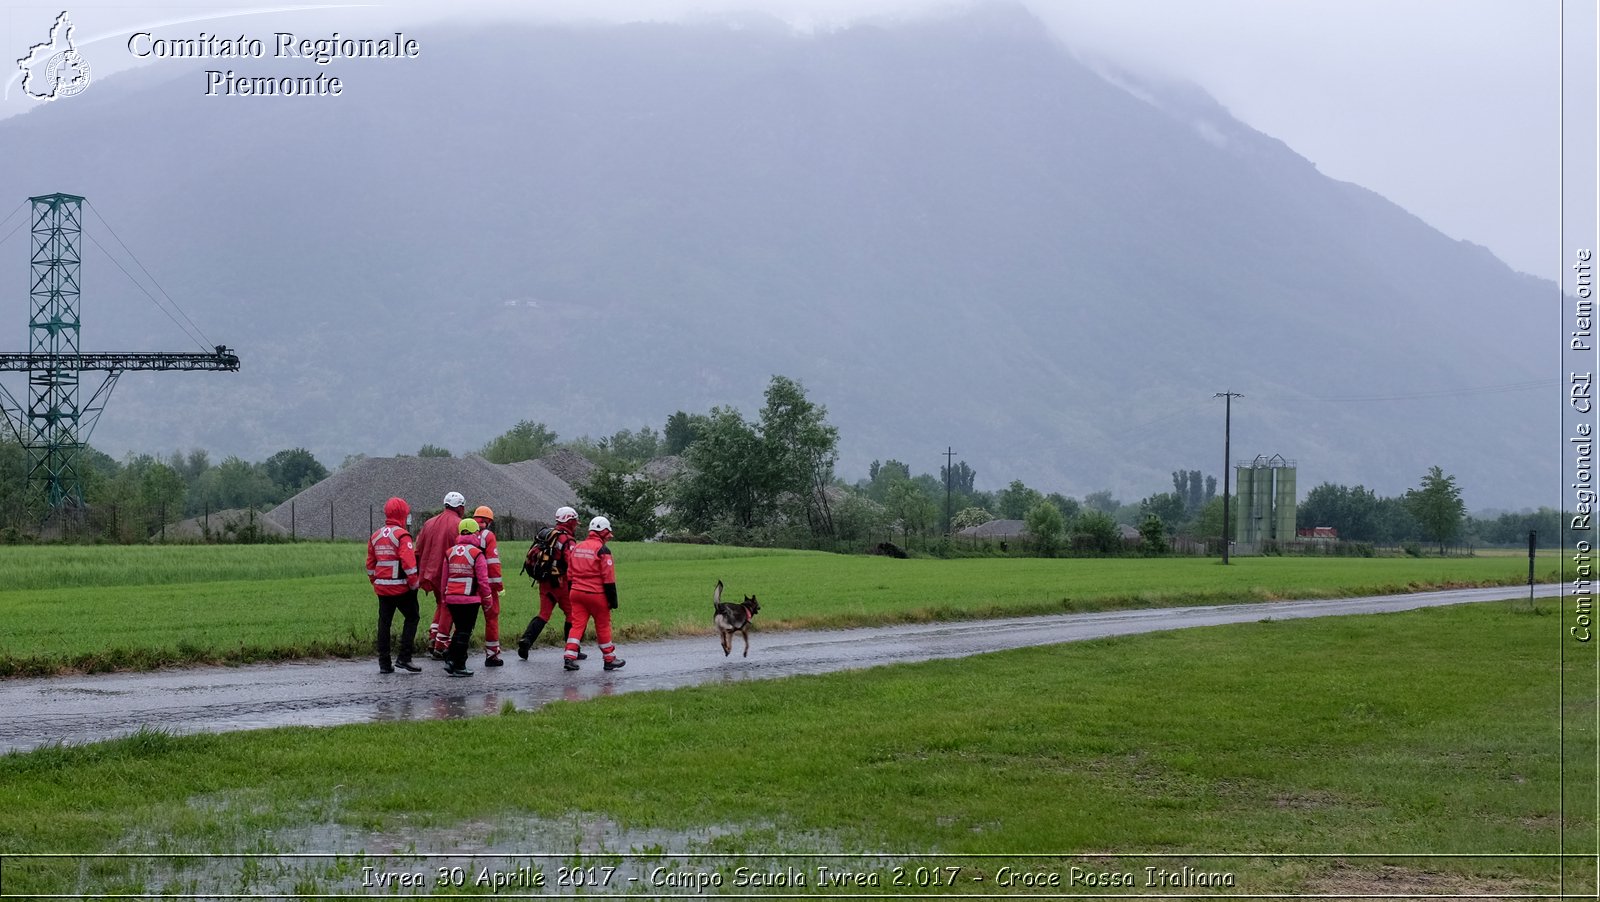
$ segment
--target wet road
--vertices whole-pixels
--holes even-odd
[[[523,711],[561,699],[578,700],[626,692],[827,672],[1154,631],[1245,622],[1398,611],[1480,601],[1527,598],[1527,588],[1510,587],[1332,600],[1311,600],[1061,615],[847,630],[773,632],[752,634],[750,657],[739,657],[743,644],[736,638],[733,657],[723,658],[716,636],[634,643],[619,649],[629,663],[620,672],[604,673],[593,650],[579,673],[562,672],[558,649],[540,646],[526,663],[511,654],[504,667],[493,669],[472,663],[477,675],[469,679],[447,679],[436,662],[425,661],[421,675],[379,675],[374,661],[208,667],[137,674],[112,674],[0,681],[0,752],[27,749],[55,742],[78,743],[120,736],[146,725],[177,733],[213,732],[293,725],[329,725],[373,721],[454,718],[496,713],[507,700]],[[1538,597],[1559,596],[1562,585],[1537,585]]]

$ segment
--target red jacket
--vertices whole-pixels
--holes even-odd
[[[610,550],[598,536],[591,535],[573,547],[569,559],[569,569],[570,591],[601,596],[604,592],[604,585],[615,583],[614,566]]]
[[[489,582],[487,556],[472,537],[462,537],[461,541],[449,550],[445,574],[444,600],[446,604],[492,604],[494,597]]]
[[[479,536],[485,555],[488,572],[487,580],[495,598],[499,597],[503,590],[503,580],[501,560],[499,556],[497,539],[492,531],[487,529],[480,529]]]
[[[445,563],[451,549],[458,540],[461,517],[452,510],[446,509],[439,514],[429,519],[424,525],[416,540],[416,548],[421,588],[436,595],[441,594]]]
[[[385,505],[386,525],[374,533],[369,540],[367,559],[367,573],[377,595],[385,597],[401,595],[418,588],[420,577],[412,539],[404,524],[410,509],[403,499],[391,498]]]

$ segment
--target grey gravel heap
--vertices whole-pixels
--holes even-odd
[[[305,538],[367,539],[371,529],[383,524],[382,504],[393,495],[407,500],[413,511],[414,529],[419,529],[424,517],[441,509],[445,493],[458,490],[466,497],[468,513],[479,505],[489,505],[502,522],[510,516],[526,523],[553,521],[554,510],[563,505],[578,506],[574,489],[538,460],[501,465],[473,455],[459,458],[424,458],[418,457],[364,458],[338,471],[264,515],[283,528]]]

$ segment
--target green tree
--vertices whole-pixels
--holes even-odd
[[[1053,492],[1047,495],[1045,499],[1055,505],[1061,513],[1065,524],[1070,524],[1081,512],[1082,508],[1077,500],[1059,493]]]
[[[1043,494],[1028,487],[1019,480],[1013,480],[1008,487],[1000,492],[996,499],[997,512],[1002,519],[1023,520],[1027,513],[1043,499]]]
[[[952,530],[958,530],[974,526],[978,526],[996,519],[993,514],[983,508],[974,506],[961,509],[954,516],[952,522]]]
[[[830,536],[834,531],[827,489],[832,483],[837,454],[838,430],[826,421],[826,408],[809,400],[801,383],[775,374],[769,383],[760,420],[762,441],[777,492],[790,498],[815,536]]]
[[[1437,542],[1442,556],[1447,542],[1459,536],[1465,509],[1460,490],[1453,476],[1446,476],[1438,466],[1433,466],[1423,478],[1419,488],[1408,490],[1404,496],[1405,506],[1422,529],[1424,537]]]
[[[580,500],[591,512],[605,515],[612,521],[615,538],[622,541],[636,541],[654,536],[658,531],[656,510],[662,501],[663,494],[658,484],[626,464],[610,463],[598,467],[577,491]]]
[[[259,467],[237,456],[229,456],[220,464],[203,475],[200,484],[204,504],[213,512],[227,509],[260,507],[265,504],[274,503],[278,488]]]
[[[1145,519],[1153,516],[1173,530],[1186,519],[1188,507],[1186,497],[1175,492],[1152,495],[1141,501],[1140,508],[1144,518],[1140,522],[1140,529],[1143,530]],[[1188,483],[1185,481],[1186,491]]]
[[[1374,516],[1374,543],[1393,545],[1418,537],[1423,530],[1403,497],[1379,497],[1376,502]]]
[[[601,439],[601,446],[619,461],[628,464],[642,464],[658,456],[662,443],[660,435],[648,426],[643,426],[637,431],[622,429],[606,439]]]
[[[697,439],[701,427],[705,421],[705,417],[700,415],[691,415],[680,410],[671,415],[666,422],[662,439],[662,453],[666,455],[680,455]]]
[[[898,482],[911,480],[909,466],[892,458],[881,463],[875,459],[869,466],[869,480],[864,487],[864,491],[869,498],[881,504],[887,501],[890,489]]]
[[[1223,502],[1221,498],[1212,498],[1203,505],[1189,527],[1189,534],[1213,544],[1220,554],[1220,545],[1215,544],[1223,539],[1224,534],[1223,511]],[[1227,532],[1230,538],[1233,531],[1230,524]],[[1236,514],[1236,508],[1229,511]]]
[[[504,464],[539,458],[555,444],[558,436],[543,424],[523,420],[501,435],[487,443],[479,452],[481,456],[490,462]]]
[[[1373,492],[1360,485],[1349,487],[1325,482],[1310,491],[1296,509],[1297,523],[1300,528],[1333,527],[1343,541],[1377,541],[1379,500]]]
[[[1053,556],[1059,548],[1064,530],[1064,520],[1058,507],[1049,501],[1042,499],[1026,512],[1024,519],[1026,529],[1033,539],[1039,551],[1046,556]]]
[[[1141,538],[1141,549],[1147,554],[1159,555],[1167,552],[1169,548],[1166,534],[1168,528],[1160,516],[1150,512],[1144,517],[1139,527]]]
[[[958,461],[952,468],[941,464],[940,471],[940,480],[941,486],[947,484],[953,496],[959,497],[969,495],[974,491],[976,471],[964,461]]]
[[[908,537],[913,533],[925,536],[935,523],[939,514],[934,502],[911,480],[899,480],[891,488],[884,507],[890,518],[898,524],[904,535]]]
[[[1082,512],[1072,526],[1073,545],[1082,549],[1104,553],[1113,553],[1122,550],[1121,532],[1118,525],[1109,513],[1095,509],[1089,509]]]
[[[417,453],[417,458],[453,458],[451,450],[429,443],[422,446]]]
[[[852,492],[844,497],[833,509],[835,537],[843,542],[859,542],[880,540],[888,527],[888,518],[882,506],[859,494]]]
[[[698,438],[683,451],[687,467],[670,488],[675,516],[681,525],[695,531],[705,531],[722,522],[747,530],[767,521],[775,506],[774,480],[764,454],[764,445],[757,431],[736,409],[715,407],[702,423]]]
[[[325,479],[329,472],[310,452],[303,448],[281,450],[268,458],[261,465],[262,471],[277,489],[277,500],[282,500]]]
[[[1110,489],[1090,493],[1085,496],[1083,502],[1083,507],[1110,515],[1114,515],[1123,505],[1114,497]]]

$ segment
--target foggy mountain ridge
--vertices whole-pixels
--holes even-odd
[[[1079,60],[1021,8],[996,4],[954,14],[808,34],[728,22],[434,29],[417,60],[344,65],[341,98],[204,98],[200,68],[169,62],[97,82],[84,94],[0,123],[0,149],[9,161],[0,210],[34,193],[83,193],[213,342],[238,350],[241,374],[125,374],[91,440],[110,452],[198,447],[255,458],[302,445],[333,466],[349,453],[411,453],[427,442],[465,453],[524,418],[543,421],[565,438],[661,424],[671,412],[731,404],[753,417],[772,373],[797,377],[841,432],[840,476],[860,479],[872,459],[896,458],[935,474],[948,444],[994,489],[1012,479],[1077,496],[1108,486],[1127,501],[1170,488],[1170,470],[1197,468],[1220,477],[1222,389],[1243,392],[1233,411],[1233,457],[1278,453],[1298,461],[1301,493],[1326,480],[1399,494],[1436,463],[1457,476],[1472,508],[1554,504],[1555,443],[1541,444],[1545,393],[1478,390],[1538,380],[1561,335],[1548,282],[1514,272],[1481,247],[1451,239],[1369,190],[1327,178],[1281,142],[1245,126],[1197,88],[1150,81]],[[84,257],[83,349],[185,350],[191,343],[93,246]],[[27,236],[0,246],[0,347],[25,347]]]

